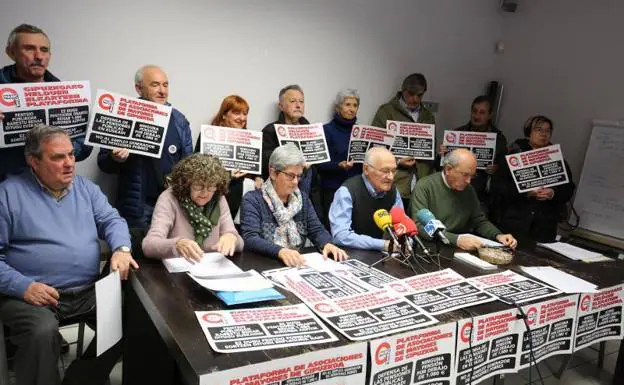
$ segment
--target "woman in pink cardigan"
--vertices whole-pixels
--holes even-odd
[[[236,251],[242,251],[244,244],[234,225],[225,196],[230,177],[217,158],[202,154],[194,154],[179,162],[174,168],[168,179],[170,186],[159,197],[155,206],[150,229],[142,243],[143,252],[148,257],[161,259],[180,256],[192,261],[199,261],[205,251],[216,251],[230,257]]]

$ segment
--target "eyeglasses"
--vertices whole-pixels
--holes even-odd
[[[288,181],[292,181],[296,178],[298,179],[296,180],[301,180],[302,176],[303,178],[303,173],[301,174],[296,174],[287,172],[280,170],[275,170],[279,173],[282,173],[286,178]]]
[[[533,131],[540,133],[546,134],[550,135],[552,131],[550,127],[546,128],[541,126],[535,126],[534,128],[533,126]]]
[[[191,190],[194,192],[201,192],[205,191],[209,193],[213,193],[217,191],[217,188],[214,186],[209,186],[192,184],[191,186]]]
[[[374,169],[382,174],[386,175],[393,176],[397,173],[397,169],[396,168],[390,169],[381,169],[377,168],[372,165],[368,163],[365,164]]]

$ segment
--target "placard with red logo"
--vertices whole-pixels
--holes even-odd
[[[85,144],[109,149],[122,148],[127,149],[132,153],[160,159],[172,111],[172,107],[99,89],[96,95],[93,106],[93,112],[90,119],[85,141]],[[181,150],[173,147],[166,150],[173,154]]]
[[[523,193],[540,188],[545,188],[565,184],[569,181],[560,145],[557,144],[534,150],[514,154],[505,156],[519,193]]]
[[[551,356],[572,353],[577,310],[578,294],[567,296],[521,307],[526,316],[527,323],[530,329],[530,334],[523,322],[519,325],[522,332],[522,344],[518,364],[516,368],[518,370],[537,363]]]
[[[447,385],[455,383],[455,362],[456,322],[407,332],[402,334],[370,341],[371,371],[369,385],[408,385],[412,384],[433,385]]]
[[[282,286],[297,296],[321,318],[350,340],[364,340],[434,324],[437,320],[390,289],[378,289],[364,283],[356,278],[349,278],[350,273],[346,271],[319,273],[301,273],[294,268],[279,278]]]
[[[509,270],[503,272],[473,277],[467,280],[477,287],[491,294],[502,301],[509,304],[518,304],[542,298],[561,294],[560,291],[545,284],[538,282]]]
[[[334,348],[324,349],[285,358],[275,359],[265,362],[248,365],[228,370],[223,370],[201,375],[199,379],[199,385],[301,385],[305,384],[320,385],[360,385],[365,383],[367,367],[367,343],[356,343]]]
[[[623,332],[624,328],[623,319],[624,285],[621,284],[613,287],[603,289],[595,293],[584,293],[580,295],[577,325],[575,336],[574,352],[595,343],[608,340],[618,340],[623,338]]]
[[[372,126],[360,125],[356,125],[352,128],[347,159],[356,163],[363,163],[366,153],[370,148],[377,147],[383,147],[389,150],[394,142],[394,136],[386,129]]]
[[[0,84],[0,110],[4,115],[4,119],[0,123],[0,148],[23,146],[25,142],[25,133],[35,126],[41,124],[64,128],[72,138],[85,134],[89,118],[89,110],[91,103],[90,83],[86,81],[66,81],[64,82],[24,83],[8,84]]]
[[[207,125],[202,125],[200,135],[201,153],[215,156],[219,158],[226,170],[247,172],[255,174],[261,174],[262,148],[262,133],[258,131]]]
[[[512,309],[466,319],[458,322],[458,332],[456,358],[456,385],[476,384],[486,379],[496,375],[516,372],[521,332],[519,321],[516,316],[517,309]]]
[[[271,349],[311,344],[319,344],[337,341],[336,336],[303,304],[296,305],[236,310],[206,311],[196,311],[196,316],[212,349],[218,352],[227,353]]]
[[[392,153],[398,158],[410,158],[426,160],[433,160],[435,156],[434,146],[435,144],[435,124],[430,124],[409,122],[391,121],[387,121],[386,124],[387,131],[395,137],[391,149]]]
[[[390,283],[385,286],[404,296],[410,301],[421,308],[426,312],[435,315],[488,302],[494,301],[496,298],[478,288],[452,269],[448,268],[443,270],[430,273],[417,275]]]
[[[274,125],[278,140],[281,146],[288,143],[293,143],[301,150],[308,164],[318,164],[330,161],[330,157],[322,123],[316,123],[307,125],[290,125],[276,124]]]
[[[474,154],[477,159],[477,169],[486,169],[488,165],[493,164],[495,158],[497,133],[485,132],[459,131],[448,130],[444,131],[443,144],[447,149],[447,154],[453,150],[459,148],[469,149]],[[442,156],[441,165],[444,159]]]

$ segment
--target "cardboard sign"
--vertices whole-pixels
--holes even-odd
[[[200,144],[201,153],[215,156],[219,158],[226,170],[234,171],[237,170],[257,174],[261,174],[262,148],[262,133],[257,131],[216,126],[206,125],[201,125]]]
[[[571,295],[566,297],[559,298],[522,307],[524,313],[527,317],[527,323],[530,329],[530,334],[526,328],[526,325],[522,322],[520,326],[522,333],[522,343],[519,360],[516,369],[519,370],[552,356],[572,353],[577,310],[578,295]],[[534,363],[531,355],[531,344],[533,351]]]
[[[623,338],[624,322],[623,314],[624,292],[624,285],[621,284],[613,287],[603,289],[595,293],[584,293],[580,295],[577,325],[575,337],[574,351],[579,350],[589,345],[599,342],[609,340],[618,340]]]
[[[383,147],[389,150],[394,142],[394,136],[387,129],[371,126],[359,125],[355,125],[352,130],[349,145],[349,149],[347,159],[352,160],[356,163],[363,163],[364,161],[366,152],[373,147]]]
[[[275,129],[280,145],[281,146],[287,143],[293,143],[301,150],[308,164],[318,164],[330,161],[330,157],[323,127],[321,123],[306,125],[291,125],[275,124]]]
[[[435,315],[488,302],[494,301],[495,297],[483,291],[467,281],[464,277],[449,268],[440,271],[417,275],[385,285],[403,296],[428,313]]]
[[[394,336],[378,339],[370,342],[371,370],[369,385],[451,384],[455,384],[455,360],[456,322],[417,330]]]
[[[448,130],[444,131],[443,144],[447,149],[447,154],[458,148],[464,148],[470,150],[477,157],[477,169],[486,169],[488,165],[493,164],[495,158],[497,134],[489,132],[457,131]],[[441,165],[443,164],[444,156],[441,160]]]
[[[225,353],[271,349],[310,344],[320,344],[338,340],[331,331],[303,304],[298,305],[235,310],[211,311],[196,311],[196,316],[205,335],[211,347],[218,352]]]
[[[519,193],[524,193],[539,188],[545,188],[568,183],[568,178],[560,145],[557,144],[539,149],[514,154],[505,156]]]
[[[89,109],[91,104],[90,83],[86,81],[69,81],[63,82],[27,83],[5,84],[0,84],[0,110],[4,115],[4,119],[0,123],[0,148],[24,146],[26,132],[35,126],[41,124],[57,127],[61,127],[66,129],[70,137],[85,135],[89,118]]]
[[[328,385],[360,385],[365,383],[367,367],[367,343],[358,343],[335,348],[319,350],[287,358],[275,359],[265,362],[202,375],[199,380],[199,385],[258,385],[263,384],[270,385],[283,384],[293,385],[297,384]]]
[[[509,304],[518,303],[518,304],[550,296],[561,294],[560,291],[545,284],[533,280],[509,270],[499,273],[473,277],[467,280],[477,287],[493,295],[502,301]]]
[[[457,385],[476,384],[486,379],[499,374],[512,373],[516,371],[520,340],[520,329],[515,308],[462,320],[458,322],[458,331],[456,361]]]
[[[435,124],[430,124],[393,121],[387,121],[386,126],[389,133],[395,136],[395,138],[390,151],[398,158],[410,158],[426,160],[433,160],[435,156],[434,146],[435,142]]]
[[[163,146],[172,112],[172,107],[103,90],[98,90],[93,105],[93,109],[86,136],[85,144],[111,149],[120,148],[128,149],[132,153],[156,158],[160,158],[163,150]]]

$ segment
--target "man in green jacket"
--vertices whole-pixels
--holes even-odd
[[[372,122],[373,126],[385,128],[387,120],[431,124],[435,124],[435,118],[432,112],[422,105],[422,98],[427,89],[427,82],[425,76],[419,73],[413,73],[405,78],[402,84],[401,90],[387,103],[380,106],[377,111]],[[403,200],[404,206],[407,210],[412,190],[413,180],[424,177],[430,174],[434,164],[430,161],[417,161],[413,158],[404,158],[398,161],[398,169],[394,179],[394,183],[398,190]]]
[[[413,193],[411,201],[411,210],[412,218],[417,222],[417,212],[423,208],[431,211],[435,217],[447,227],[446,236],[451,243],[464,250],[473,250],[483,246],[482,240],[467,233],[475,233],[485,238],[495,240],[508,247],[515,248],[517,244],[516,239],[510,234],[504,234],[488,220],[483,211],[474,188],[470,183],[476,172],[477,161],[475,155],[467,149],[455,149],[444,160],[444,168],[441,172],[430,175],[418,181]],[[424,224],[417,223],[421,234],[426,234],[423,228]]]

